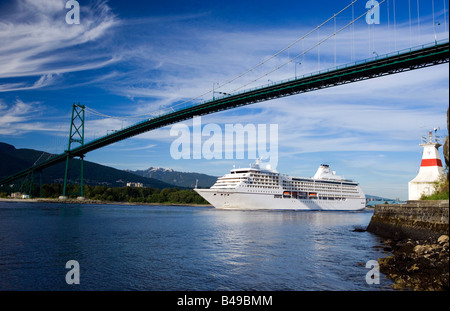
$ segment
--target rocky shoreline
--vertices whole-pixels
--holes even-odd
[[[393,288],[403,290],[428,291],[444,291],[449,289],[449,204],[449,200],[420,200],[418,201],[409,201],[405,204],[388,204],[376,205],[370,222],[366,230],[386,239],[384,249],[390,251],[392,255],[378,260],[381,272],[394,281]]]
[[[424,240],[417,240],[409,238],[398,240],[393,240],[389,239],[384,241],[387,249],[392,251],[392,255],[385,258],[379,258],[380,272],[395,282],[392,287],[398,290],[433,291],[449,291],[449,239],[448,235],[442,235],[437,238],[431,238]]]

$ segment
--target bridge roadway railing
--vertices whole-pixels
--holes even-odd
[[[449,43],[448,39],[441,41],[375,57],[303,75],[295,79],[289,79],[217,98],[187,107],[183,107],[168,113],[142,121],[108,135],[96,139],[79,147],[66,151],[30,168],[13,175],[1,181],[0,184],[5,184],[22,177],[33,171],[38,171],[65,160],[68,154],[71,157],[82,156],[89,152],[136,135],[158,128],[199,116],[277,98],[316,90],[396,73],[435,65],[449,62]]]
[[[342,69],[348,68],[386,58],[393,57],[397,56],[401,54],[410,53],[416,51],[420,51],[428,48],[432,48],[439,45],[444,45],[449,42],[449,39],[443,39],[436,42],[429,43],[416,46],[409,48],[404,49],[394,52],[387,53],[356,61],[321,70],[319,70],[301,75],[299,75],[294,78],[285,79],[280,81],[272,82],[264,85],[260,85],[256,87],[233,93],[228,95],[222,96],[216,96],[216,100],[224,98],[229,97],[229,95],[237,95],[245,93],[256,90],[262,89],[276,84],[277,85],[289,82],[296,81],[309,77]],[[202,102],[204,103],[210,102],[210,100]]]

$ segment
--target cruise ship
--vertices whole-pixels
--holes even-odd
[[[261,169],[261,162],[257,161],[248,168],[231,169],[230,173],[218,178],[215,184],[210,189],[200,189],[195,186],[194,190],[216,208],[227,209],[262,209],[297,210],[317,210],[350,211],[361,210],[365,208],[365,195],[357,182],[340,177],[330,170],[330,166],[322,163],[312,178],[294,177],[282,174],[268,166]]]

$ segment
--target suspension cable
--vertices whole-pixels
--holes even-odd
[[[215,88],[215,90],[219,89],[233,82],[256,69],[287,50],[299,42],[302,42],[302,52],[274,69],[232,91],[235,92],[265,77],[297,59],[302,56],[316,47],[320,47],[320,45],[332,37],[334,37],[343,30],[351,25],[353,31],[352,35],[354,36],[354,24],[369,12],[386,1],[387,0],[383,0],[358,17],[354,19],[354,4],[359,0],[354,0],[338,12],[304,35],[294,41],[293,42],[277,52],[241,74],[221,84]],[[318,36],[318,42],[307,50],[303,50],[303,40],[317,30],[319,37],[319,29],[332,20],[336,23],[336,16],[348,9],[350,6],[352,9],[352,21],[347,24],[343,27],[337,30],[335,25],[335,32],[321,40]],[[86,107],[87,111],[94,115],[105,118],[126,119],[137,118],[150,115],[155,112],[137,115],[123,117],[117,116],[111,116],[97,111],[91,108]],[[198,96],[169,107],[163,107],[172,109],[174,111],[174,107],[180,106],[186,104],[202,97],[212,92],[211,90],[210,90]],[[320,55],[318,55],[318,63],[320,67]],[[353,49],[353,41],[352,44],[352,57],[354,52]]]
[[[272,59],[288,49],[297,43],[301,41],[307,37],[315,31],[319,29],[332,20],[335,16],[340,14],[350,7],[353,7],[353,4],[359,0],[353,0],[352,2],[338,12],[316,27],[301,37],[297,39],[287,46],[259,63],[241,74],[221,84],[215,88],[216,90],[221,88],[233,82],[247,74],[253,71],[257,68],[263,65]],[[172,107],[180,106],[198,99],[212,92],[212,90],[210,90],[198,96],[173,106]]]
[[[85,110],[90,113],[97,116],[104,118],[108,118],[124,120],[129,119],[135,118],[139,118],[150,115],[152,113],[154,113],[154,111],[150,113],[141,114],[137,115],[125,116],[115,116],[107,115],[103,113],[97,111],[91,108],[87,107],[85,107]]]
[[[243,88],[249,85],[270,74],[278,70],[287,64],[291,62],[308,52],[337,34],[360,19],[376,7],[377,7],[386,1],[387,0],[383,0],[380,2],[372,8],[349,23],[332,34],[326,37],[305,51],[297,55],[293,58],[291,59],[287,62],[280,65],[274,69],[244,85],[232,91],[233,92],[234,92]]]

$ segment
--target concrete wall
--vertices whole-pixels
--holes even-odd
[[[423,200],[425,201],[409,201],[405,204],[386,204],[376,205],[372,218],[367,228],[367,231],[383,236],[396,239],[408,238],[419,239],[426,239],[430,237],[437,237],[443,234],[449,235],[449,200],[435,201]]]

